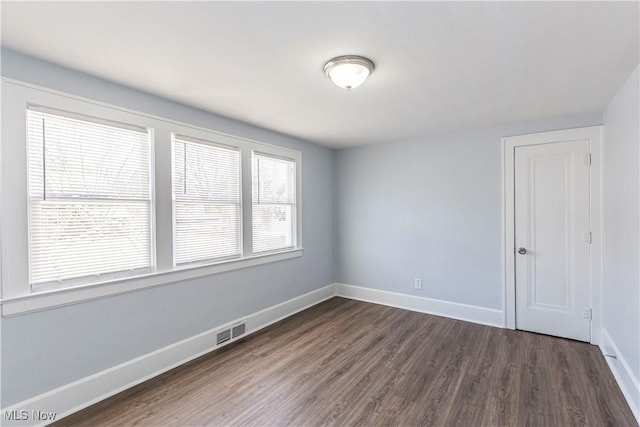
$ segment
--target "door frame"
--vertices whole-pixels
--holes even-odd
[[[603,132],[603,126],[586,127],[529,134],[502,138],[502,212],[503,234],[502,246],[503,254],[503,327],[510,329],[516,329],[516,306],[515,249],[514,245],[515,233],[515,148],[519,146],[536,145],[551,143],[550,138],[582,139],[589,139],[591,156],[590,181],[590,225],[592,236],[589,259],[590,269],[590,299],[592,311],[592,319],[590,327],[590,343],[597,345],[602,342],[602,244],[603,240],[602,227],[601,197],[602,191],[602,175],[601,168]]]

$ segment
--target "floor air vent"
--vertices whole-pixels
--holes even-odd
[[[231,330],[232,332],[232,338],[235,338],[245,333],[245,323],[239,323],[241,324],[234,325]]]
[[[226,329],[217,333],[216,340],[216,345],[219,345],[231,339],[231,331],[230,329]]]
[[[216,337],[216,345],[220,345],[232,339],[234,339],[244,334],[246,329],[245,328],[245,321],[231,326],[229,329],[225,329],[217,332]]]

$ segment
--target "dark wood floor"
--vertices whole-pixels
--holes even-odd
[[[211,353],[59,421],[56,425],[169,426],[233,425],[246,426],[318,426],[323,425],[356,426],[526,426],[541,425],[554,426],[587,425],[636,426],[635,420],[598,349],[588,344],[519,331],[506,330],[340,298],[334,298],[271,326],[241,341]]]

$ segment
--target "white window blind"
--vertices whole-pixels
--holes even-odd
[[[173,142],[173,187],[175,231],[174,240],[174,261],[176,265],[201,261],[230,259],[240,257],[241,253],[240,236],[240,152],[236,149],[175,135]]]
[[[30,108],[27,112],[28,154],[30,215],[29,222],[30,250],[30,282],[33,287],[44,284],[112,274],[121,275],[136,274],[151,268],[150,138],[146,129],[114,124],[107,124],[50,113]]]
[[[254,152],[252,158],[252,196],[253,202],[252,211],[253,253],[290,249],[296,246],[296,163],[292,160],[279,158],[260,153]]]

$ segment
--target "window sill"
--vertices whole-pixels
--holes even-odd
[[[1,301],[2,309],[2,316],[7,317],[54,308],[136,291],[147,288],[168,285],[180,281],[189,280],[211,275],[299,257],[302,255],[303,248],[298,248],[292,250],[227,261],[214,264],[179,268],[175,270],[162,272],[156,272],[139,276],[125,278],[94,284],[53,290],[6,298]]]

